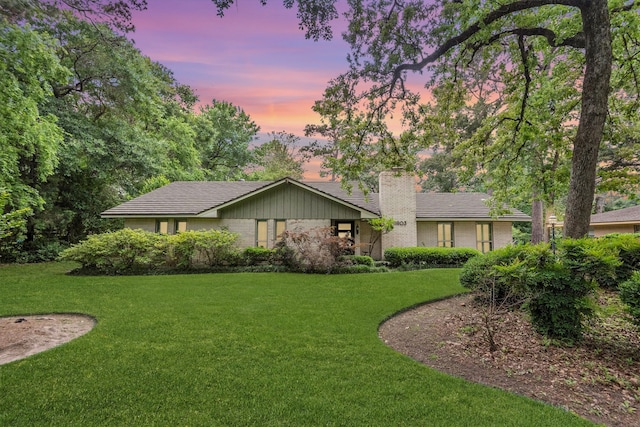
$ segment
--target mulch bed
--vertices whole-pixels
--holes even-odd
[[[503,389],[564,408],[592,421],[610,426],[640,427],[640,333],[620,309],[619,299],[613,293],[602,293],[599,299],[605,312],[589,325],[582,342],[572,347],[557,346],[536,333],[524,312],[517,310],[500,312],[487,323],[493,329],[497,351],[490,352],[487,336],[486,309],[474,301],[470,294],[423,305],[398,315],[381,325],[379,333],[382,340],[394,349],[438,370],[475,382]]]

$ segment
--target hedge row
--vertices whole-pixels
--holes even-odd
[[[143,230],[123,229],[117,231],[91,236],[84,241],[63,251],[58,259],[78,262],[82,266],[79,273],[104,274],[108,275],[131,274],[164,273],[174,271],[295,271],[318,272],[313,270],[308,271],[293,263],[293,259],[304,261],[305,257],[317,258],[317,252],[303,253],[293,256],[298,248],[286,247],[272,249],[249,247],[241,250],[236,247],[238,235],[225,230],[188,231],[172,235],[152,233]],[[386,269],[375,267],[373,259],[366,256],[343,255],[334,259],[322,272],[331,273],[352,273],[384,271]]]
[[[384,253],[384,259],[389,263],[390,267],[397,268],[403,266],[414,266],[422,268],[443,267],[461,267],[469,260],[481,254],[478,250],[470,248],[452,248],[430,247],[413,247],[399,248],[392,248],[386,249]]]

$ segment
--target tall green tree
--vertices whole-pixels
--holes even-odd
[[[259,126],[240,108],[228,102],[215,100],[210,104],[201,107],[199,113],[193,117],[193,128],[195,132],[195,141],[197,149],[200,154],[202,168],[206,179],[215,180],[234,180],[243,177],[243,170],[252,160],[252,154],[248,146],[259,130]]]
[[[296,179],[302,179],[304,172],[303,165],[307,159],[307,155],[301,151],[300,142],[300,138],[293,134],[282,131],[280,132],[273,132],[269,134],[270,140],[260,145],[253,150],[254,162],[255,166],[253,171],[249,173],[249,179],[254,180],[275,180],[286,177],[290,177]]]
[[[143,56],[126,37],[117,34],[107,25],[88,22],[78,18],[70,12],[63,10],[53,19],[37,23],[60,41],[59,59],[72,70],[72,75],[65,82],[54,85],[54,96],[47,99],[42,107],[58,117],[58,123],[66,132],[58,154],[60,161],[54,176],[42,190],[46,197],[48,209],[35,217],[31,223],[28,241],[37,246],[38,240],[63,239],[74,243],[89,233],[102,231],[108,223],[99,219],[100,212],[139,192],[145,179],[166,172],[163,168],[175,167],[179,163],[168,158],[172,141],[166,140],[177,134],[183,135],[175,121],[187,122],[188,112],[180,113],[173,119],[167,115],[167,109],[175,111],[179,107],[166,107],[166,103],[180,103],[166,92],[176,91],[164,69]],[[197,152],[193,150],[187,164],[197,163]],[[181,153],[172,157],[184,158]]]
[[[505,69],[511,64],[523,64],[522,70],[526,72],[531,57],[527,51],[536,47],[566,49],[567,60],[577,51],[583,56],[584,73],[581,77],[582,91],[578,125],[573,142],[572,165],[565,219],[565,231],[567,236],[578,237],[587,234],[595,186],[597,156],[607,110],[612,62],[610,8],[606,0],[581,1],[517,0],[498,4],[491,2],[439,2],[429,5],[410,2],[402,3],[370,2],[366,8],[361,1],[352,2],[349,37],[353,50],[351,71],[341,77],[340,86],[352,87],[362,80],[373,81],[373,86],[356,95],[356,99],[369,100],[368,110],[375,120],[383,120],[393,102],[409,100],[406,79],[409,72],[419,71],[431,74],[431,83],[456,85],[456,78],[463,78],[464,65],[474,61]],[[611,2],[611,13],[627,15],[635,23],[638,19],[635,2],[623,4]],[[523,91],[519,104],[521,108],[515,122],[522,122],[529,107],[526,100],[528,93]],[[527,82],[527,74],[520,75]]]
[[[62,11],[68,11],[85,21],[95,23],[104,23],[117,30],[124,33],[133,31],[134,27],[131,20],[133,11],[146,10],[147,0],[3,0],[0,4],[0,14],[6,16],[11,22],[15,23],[27,20],[46,20],[57,15]]]
[[[62,140],[62,133],[55,116],[42,111],[41,104],[52,92],[52,83],[65,79],[69,71],[61,65],[55,53],[56,46],[55,41],[46,35],[37,32],[28,26],[21,28],[2,19],[0,24],[0,113],[0,192],[9,194],[8,207],[16,209],[28,208],[36,210],[42,209],[43,201],[38,187],[51,176],[58,162],[57,149]]]
[[[587,234],[595,188],[598,152],[604,129],[610,91],[610,80],[614,62],[612,39],[626,32],[630,44],[637,46],[637,32],[640,26],[637,0],[512,0],[501,2],[462,0],[458,1],[438,0],[428,3],[420,1],[350,0],[346,18],[350,25],[344,36],[351,45],[350,70],[332,81],[325,94],[325,101],[341,106],[343,118],[364,120],[373,135],[380,135],[391,114],[402,115],[406,120],[413,121],[420,118],[419,99],[415,91],[410,90],[409,74],[418,73],[426,75],[427,86],[449,85],[454,94],[468,64],[478,62],[497,69],[507,69],[519,63],[526,65],[531,59],[528,49],[562,49],[568,59],[583,70],[579,81],[580,95],[575,136],[572,141],[571,168],[564,226],[566,235],[578,238]],[[342,172],[368,157],[351,157],[364,140],[348,137],[340,139],[342,159],[334,164],[337,171]],[[299,10],[312,4],[323,13],[335,13],[335,1],[311,2],[301,0],[297,2]],[[313,24],[326,26],[325,15],[311,13]],[[529,109],[523,92],[520,104],[520,121]],[[220,10],[234,2],[214,0]],[[301,25],[308,29],[313,27],[302,20]],[[385,155],[385,150],[378,150],[376,154]],[[637,61],[637,55],[627,58]]]

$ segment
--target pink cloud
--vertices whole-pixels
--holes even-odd
[[[299,29],[295,10],[288,10],[276,1],[264,7],[254,0],[236,2],[225,14],[224,18],[217,17],[214,4],[209,0],[183,0],[179,3],[171,0],[154,0],[149,2],[148,10],[134,15],[136,31],[133,36],[139,49],[153,60],[163,63],[172,70],[179,81],[192,87],[199,96],[202,104],[210,103],[212,99],[225,100],[241,107],[266,131],[279,130],[301,134],[305,124],[318,121],[311,109],[315,100],[320,99],[327,83],[330,79],[346,69],[347,45],[340,39],[339,30],[332,42],[307,40]]]

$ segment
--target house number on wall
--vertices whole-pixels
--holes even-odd
[[[405,226],[407,225],[407,221],[403,221],[405,220],[401,221],[396,221],[395,220],[394,225],[399,226]]]

